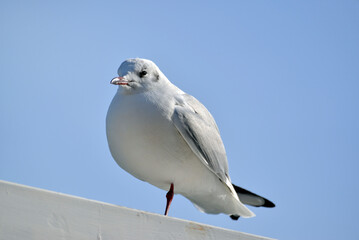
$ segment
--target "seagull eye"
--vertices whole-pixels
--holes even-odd
[[[141,71],[139,74],[140,79],[141,78],[147,74],[147,72],[145,71]]]

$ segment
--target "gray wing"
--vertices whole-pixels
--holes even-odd
[[[218,176],[220,180],[227,184],[231,182],[228,175],[228,164],[225,149],[217,126],[212,116],[206,108],[196,99],[188,94],[183,94],[178,102],[173,113],[172,119],[177,129],[195,154],[208,168]]]

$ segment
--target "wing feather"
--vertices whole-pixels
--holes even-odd
[[[212,116],[206,108],[196,99],[188,94],[184,94],[176,106],[173,114],[172,119],[177,129],[185,140],[192,150],[202,162],[204,164],[214,173],[219,177],[219,179],[228,185],[230,181],[228,174],[228,164],[225,149],[217,126]]]

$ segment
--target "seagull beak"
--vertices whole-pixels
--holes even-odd
[[[123,77],[117,77],[113,78],[110,82],[110,84],[119,85],[128,85],[128,81]]]

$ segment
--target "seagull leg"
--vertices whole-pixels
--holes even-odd
[[[165,212],[164,216],[165,215],[167,215],[169,208],[170,205],[172,201],[174,194],[174,185],[175,184],[171,183],[170,189],[166,195],[167,201]]]

